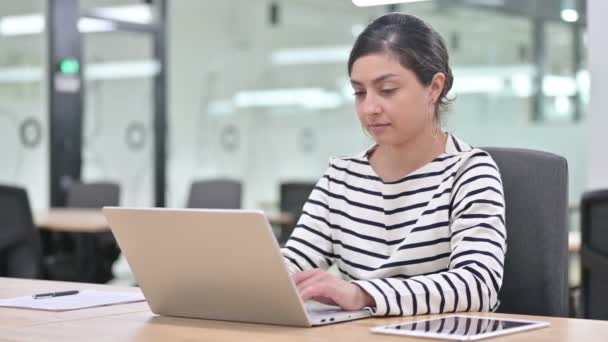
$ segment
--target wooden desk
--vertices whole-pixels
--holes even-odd
[[[55,208],[36,210],[34,213],[34,222],[39,228],[52,231],[65,232],[90,233],[109,231],[109,226],[100,209]]]
[[[157,316],[151,313],[144,302],[56,313],[4,308],[0,308],[0,340],[91,341],[140,341],[204,340],[215,341],[368,341],[373,338],[374,341],[430,341],[428,340],[385,335],[373,335],[368,332],[369,328],[379,325],[409,321],[423,317],[408,317],[374,318],[314,328],[300,328],[166,317]],[[531,319],[550,321],[551,327],[507,336],[491,340],[506,342],[532,341],[547,342],[551,341],[566,342],[574,341],[595,342],[605,341],[608,334],[608,322],[604,321],[498,314],[474,314],[489,317],[505,317]],[[134,291],[134,288],[114,287],[102,285],[78,284],[0,278],[0,297],[7,297],[44,291],[68,289],[96,288],[106,290]]]
[[[270,224],[283,225],[295,225],[294,218],[292,214],[285,212],[275,214],[267,215]]]
[[[52,312],[32,310],[0,308],[0,340],[4,340],[2,331],[8,328],[17,328],[47,323],[107,316],[130,312],[149,312],[147,304],[142,302],[128,304],[95,308],[62,312]],[[139,291],[134,287],[122,287],[92,284],[63,282],[40,280],[34,280],[11,278],[0,278],[0,298],[7,298],[56,291],[62,291],[78,289],[95,289],[109,291]]]

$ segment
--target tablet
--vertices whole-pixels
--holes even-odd
[[[540,328],[549,326],[548,322],[513,319],[504,319],[483,317],[456,315],[446,317],[396,324],[374,327],[369,330],[374,333],[391,334],[399,335],[463,341],[484,339],[486,338],[504,335],[527,330]]]

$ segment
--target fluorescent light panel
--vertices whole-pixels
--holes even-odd
[[[352,1],[356,6],[363,7],[375,6],[384,5],[402,3],[411,3],[415,2],[430,1],[428,0],[354,0]]]
[[[30,14],[24,15],[0,17],[0,35],[11,36],[33,34],[39,34],[45,31],[45,17],[41,14]],[[147,24],[153,21],[153,15],[152,8],[144,4],[139,5],[131,5],[100,8],[96,10],[99,14],[113,19],[142,24]],[[101,19],[83,17],[79,19],[78,26],[79,31],[83,33],[100,32],[105,32],[114,30],[115,26],[109,21]]]
[[[115,62],[97,63],[89,65],[84,71],[84,75],[85,79],[96,80],[123,79],[134,78],[141,78],[152,77],[158,74],[161,68],[159,61],[151,60],[146,61],[129,61]]]
[[[78,24],[78,28],[81,33],[104,32],[112,31],[115,29],[115,25],[110,21],[94,18],[83,17],[79,19]]]
[[[349,46],[330,46],[326,47],[296,48],[285,49],[274,51],[271,55],[271,62],[276,65],[286,65],[309,64],[338,63],[345,63],[348,59],[351,47]]]
[[[33,15],[11,16],[0,18],[0,34],[6,36],[11,36],[35,34],[39,34],[45,31],[45,20],[43,16],[38,14]],[[78,22],[78,28],[81,33],[104,32],[115,30],[115,26],[112,22],[105,20],[93,18],[81,17]]]
[[[0,83],[20,83],[33,82],[40,81],[43,76],[43,71],[41,67],[37,67],[27,66],[29,67],[9,68],[0,69]]]
[[[95,9],[95,13],[100,15],[106,17],[113,19],[141,24],[150,24],[153,20],[153,13],[152,9],[149,5],[143,4],[138,4],[134,5],[130,5],[109,7]]]
[[[579,13],[574,9],[563,9],[561,12],[561,19],[567,22],[577,22],[579,18]]]
[[[45,21],[42,15],[38,14],[30,14],[32,15],[9,16],[4,17],[0,18],[0,34],[8,36],[20,35],[29,34],[37,34],[43,32],[45,25]]]
[[[255,107],[271,107],[294,106],[315,109],[323,109],[336,108],[341,106],[343,102],[342,98],[338,93],[327,91],[321,88],[293,88],[291,89],[274,89],[247,91],[238,92],[232,99],[235,106],[240,108]]]
[[[101,80],[124,79],[144,78],[156,76],[160,70],[160,65],[157,61],[149,60],[141,61],[128,61],[101,63],[94,63],[87,65],[84,71],[84,76],[85,80]],[[41,67],[27,66],[28,67],[6,68],[0,69],[0,83],[4,83],[37,82],[42,80],[43,76],[43,70]]]

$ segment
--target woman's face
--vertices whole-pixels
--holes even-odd
[[[357,115],[363,127],[379,145],[401,145],[420,135],[428,132],[433,129],[435,105],[443,87],[445,76],[441,73],[437,73],[429,86],[422,85],[412,71],[403,67],[396,58],[388,54],[373,54],[358,58],[353,64],[351,71],[351,83],[355,94]]]

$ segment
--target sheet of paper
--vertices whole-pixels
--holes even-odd
[[[89,290],[83,290],[78,293],[79,294],[38,299],[33,299],[32,295],[20,297],[4,299],[0,299],[0,307],[6,307],[54,311],[63,311],[126,303],[146,301],[141,291],[135,292],[120,292]]]

